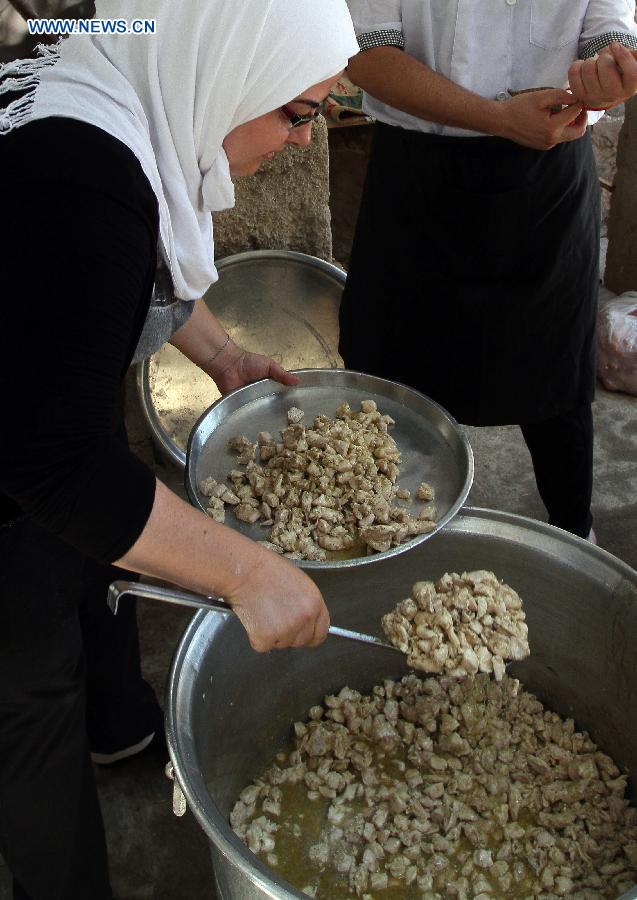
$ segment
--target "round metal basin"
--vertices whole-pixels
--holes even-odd
[[[467,508],[434,539],[392,559],[350,571],[313,573],[329,605],[333,624],[379,634],[381,615],[407,594],[416,580],[437,578],[446,571],[490,569],[520,592],[525,602],[532,656],[510,670],[549,708],[565,717],[571,716],[623,769],[637,771],[637,654],[637,572],[599,548],[552,527],[512,515]],[[291,725],[327,694],[348,685],[364,692],[386,677],[400,677],[407,672],[396,653],[330,638],[318,650],[289,650],[260,655],[251,650],[238,619],[198,612],[185,633],[173,662],[168,691],[168,740],[176,776],[197,819],[209,839],[220,900],[250,900],[267,897],[282,900],[301,900],[304,895],[274,874],[239,841],[228,824],[228,815],[240,791],[262,772],[289,738]],[[637,899],[637,889],[624,896]],[[635,801],[635,782],[629,786]]]
[[[216,402],[198,421],[191,432],[187,454],[185,485],[191,503],[205,513],[208,505],[199,488],[200,483],[209,475],[222,484],[236,464],[236,456],[228,448],[228,439],[242,434],[254,439],[261,430],[276,436],[287,423],[287,410],[293,406],[303,409],[308,426],[319,414],[334,415],[337,405],[347,401],[355,411],[359,408],[361,400],[372,399],[377,402],[379,411],[391,415],[396,421],[391,433],[401,453],[399,485],[410,490],[413,498],[420,483],[426,481],[435,487],[436,531],[419,535],[383,553],[322,562],[295,560],[298,566],[311,571],[343,569],[372,564],[376,566],[380,560],[410,551],[414,546],[430,538],[456,515],[466,500],[472,486],[474,471],[473,454],[464,430],[444,409],[421,393],[401,384],[366,374],[342,369],[311,369],[296,371],[301,383],[290,389],[270,380],[263,380],[234,391]],[[226,525],[255,540],[263,540],[270,533],[258,523],[251,525],[241,522],[229,511],[226,517]],[[422,505],[416,501],[405,507],[415,514]]]
[[[338,312],[346,273],[333,264],[306,254],[290,251],[262,250],[238,254],[215,262],[221,277],[205,294],[204,301],[237,342],[246,348],[272,357],[287,369],[337,367],[343,363],[338,353]],[[185,466],[187,441],[191,429],[201,414],[221,396],[213,381],[174,347],[167,345],[137,367],[137,386],[141,407],[155,443],[164,457],[181,467]]]

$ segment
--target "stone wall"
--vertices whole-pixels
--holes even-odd
[[[289,146],[271,162],[264,163],[256,175],[236,179],[236,205],[233,209],[216,214],[214,218],[215,238],[215,254],[217,258],[254,249],[288,249],[306,253],[329,260],[332,256],[332,244],[329,202],[329,167],[326,122],[321,118],[313,127],[313,139],[311,145],[305,149]]]
[[[618,294],[631,290],[637,290],[637,256],[635,249],[637,238],[637,101],[633,99],[626,107],[626,119],[620,135],[617,157],[617,166],[608,232],[609,241],[605,279],[605,283],[610,290]]]
[[[369,157],[373,132],[373,125],[359,125],[350,127],[332,128],[329,132],[329,158],[330,202],[332,221],[333,254],[336,261],[347,268],[349,263],[353,239]]]

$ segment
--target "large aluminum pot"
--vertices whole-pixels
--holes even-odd
[[[256,250],[230,256],[215,262],[221,278],[205,293],[204,302],[239,343],[250,350],[272,356],[287,369],[307,368],[333,368],[343,364],[338,352],[338,309],[347,274],[333,264],[307,254],[283,250]],[[138,399],[152,437],[162,456],[183,469],[186,462],[186,448],[190,431],[199,417],[220,395],[212,380],[174,347],[166,343],[156,354],[140,363],[137,370]]]
[[[330,608],[333,624],[379,633],[379,617],[408,592],[415,580],[436,578],[446,572],[488,568],[517,589],[524,597],[532,654],[511,672],[555,712],[573,717],[621,767],[637,772],[637,573],[611,555],[567,533],[524,518],[491,511],[467,509],[432,540],[396,557],[344,573],[315,573]],[[255,858],[230,830],[227,817],[241,789],[263,770],[289,738],[291,724],[326,694],[347,685],[365,691],[385,677],[401,677],[406,671],[398,654],[331,638],[318,650],[289,650],[260,655],[251,650],[238,619],[197,613],[179,645],[170,677],[168,699],[168,741],[176,775],[190,807],[209,838],[219,897],[223,900],[249,900],[266,897],[288,900],[304,897]],[[637,890],[625,896],[637,899]]]

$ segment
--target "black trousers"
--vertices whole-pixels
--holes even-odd
[[[127,573],[86,560],[82,555],[29,520],[0,528],[0,851],[14,877],[15,900],[111,900],[104,832],[89,751],[110,752],[133,744],[161,726],[161,712],[151,689],[141,678],[134,604],[125,604],[114,618],[106,606],[106,589],[113,577],[127,577]]]
[[[377,124],[340,313],[340,352],[347,367],[411,385],[444,406],[458,421],[472,425],[520,424],[532,457],[539,491],[554,525],[584,537],[590,532],[593,430],[590,405],[595,389],[595,324],[599,274],[599,187],[589,135],[543,153],[497,138],[443,137]]]
[[[340,308],[340,352],[347,367],[410,385],[439,403],[461,422],[472,425],[539,423],[592,402],[595,389],[595,328],[599,279],[599,187],[589,135],[544,152],[532,150],[498,138],[458,138],[424,134],[380,124],[376,128],[347,277]]]
[[[526,424],[520,426],[532,459],[538,490],[549,515],[549,523],[584,538],[588,537],[593,521],[591,513],[594,429],[591,405],[585,404],[575,409],[538,423]]]

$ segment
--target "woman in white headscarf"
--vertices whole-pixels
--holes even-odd
[[[289,384],[295,380],[271,360],[239,349],[199,299],[215,279],[211,212],[233,204],[232,174],[249,174],[289,143],[308,144],[311,126],[332,83],[357,48],[345,0],[127,0],[107,0],[96,7],[100,19],[155,19],[155,35],[72,36],[34,60],[20,60],[0,70],[0,164],[3,175],[2,245],[4,285],[0,333],[0,380],[6,424],[0,444],[0,851],[14,876],[14,897],[35,900],[108,900],[111,896],[103,832],[86,738],[84,661],[77,611],[89,565],[112,564],[173,581],[203,593],[223,595],[239,615],[254,649],[318,644],[325,638],[329,617],[319,590],[297,567],[188,506],[156,479],[122,442],[118,398],[122,379],[140,339],[154,285],[158,256],[170,276],[175,302],[155,304],[152,341],[141,339],[146,351],[180,325],[173,341],[214,378],[222,392],[267,375]]]

